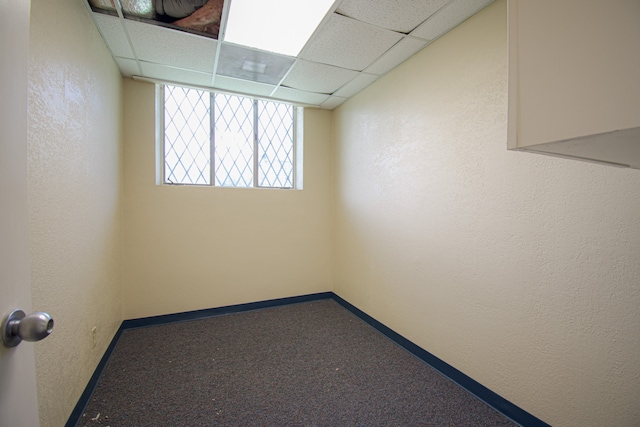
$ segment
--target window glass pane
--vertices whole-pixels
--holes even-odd
[[[208,93],[192,89],[170,86],[166,85],[164,89],[165,98],[164,119],[164,160],[164,183],[210,185],[210,98]]]
[[[258,101],[258,186],[270,187],[293,188],[293,151],[294,143],[293,114],[294,108],[290,105],[265,101]]]
[[[164,85],[164,182],[171,184],[190,184],[235,187],[260,187],[293,188],[294,156],[294,106],[268,101],[261,101],[234,95],[217,94],[207,91]]]
[[[215,140],[215,186],[253,187],[253,162],[254,120],[253,105],[254,103],[252,99],[237,96],[221,94],[215,94],[215,128],[214,132]]]

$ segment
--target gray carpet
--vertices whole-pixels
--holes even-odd
[[[156,427],[183,426],[511,426],[515,424],[386,338],[331,299],[172,324],[125,330],[119,340],[81,420],[79,426],[152,426]]]

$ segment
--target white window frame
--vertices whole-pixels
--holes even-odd
[[[167,182],[165,174],[165,98],[164,93],[165,83],[156,83],[156,184],[171,186],[188,186],[243,189],[280,189],[287,190],[296,189],[301,190],[303,183],[303,147],[302,143],[303,117],[304,112],[302,107],[297,106],[276,100],[264,99],[264,101],[291,105],[293,109],[293,141],[291,187],[259,186],[259,157],[258,122],[257,118],[258,112],[257,103],[262,99],[238,94],[221,92],[199,87],[187,86],[182,87],[211,93],[210,108],[210,122],[211,130],[209,146],[209,171],[210,175],[208,184],[196,183],[177,183]],[[221,94],[242,97],[252,100],[253,110],[253,173],[251,186],[224,186],[216,185],[215,172],[215,124],[215,116],[211,114],[214,109],[214,94]],[[172,83],[171,86],[181,86]]]

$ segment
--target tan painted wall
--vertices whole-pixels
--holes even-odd
[[[182,186],[159,186],[155,184],[155,152],[154,85],[126,79],[124,83],[125,203],[125,275],[124,306],[125,318],[134,318],[243,303],[331,290],[331,265],[330,111],[306,110],[304,127],[304,190],[237,189]]]
[[[333,113],[308,109],[305,122],[305,190],[292,191],[155,186],[153,86],[120,78],[82,3],[70,0],[33,0],[29,94],[29,211],[34,309],[48,310],[57,321],[53,336],[35,346],[41,425],[63,425],[121,319],[160,314],[331,290],[334,261],[336,292],[379,320],[533,414],[554,425],[638,425],[640,418],[636,397],[640,394],[640,310],[640,226],[640,175],[636,172],[506,150],[506,6],[501,0],[419,54]],[[124,123],[124,221],[121,215],[120,123]],[[334,126],[335,198],[332,193],[330,130]],[[98,345],[93,349],[90,328],[98,326]],[[121,84],[124,88],[124,122],[120,118]]]
[[[335,292],[367,313],[501,395],[554,426],[640,426],[640,238],[640,172],[506,150],[507,64],[506,1],[499,0],[334,111],[336,190]]]
[[[40,421],[42,426],[62,426],[67,419],[122,319],[121,286],[122,271],[121,144],[121,77],[82,2],[75,0],[32,0],[28,102],[28,187],[33,309],[48,311],[56,321],[53,334],[45,340],[35,344]],[[95,348],[90,334],[94,325],[97,329]]]

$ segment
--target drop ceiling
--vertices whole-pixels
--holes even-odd
[[[286,56],[225,42],[224,37],[225,23],[231,0],[225,0],[219,34],[213,35],[193,32],[168,25],[156,25],[145,19],[131,19],[123,9],[140,0],[91,0],[91,4],[83,0],[123,76],[211,89],[329,109],[335,108],[447,32],[491,3],[494,0],[337,0],[297,57]],[[153,14],[153,0],[144,0],[150,7],[146,13]],[[107,4],[105,9],[95,7]]]

